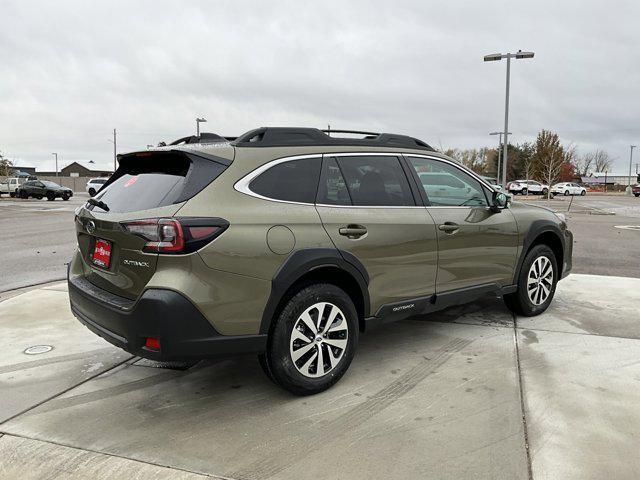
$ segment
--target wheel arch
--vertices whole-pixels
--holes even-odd
[[[290,255],[273,277],[271,292],[262,316],[260,327],[260,334],[269,334],[273,319],[278,315],[292,296],[298,291],[305,286],[315,283],[330,283],[344,290],[351,298],[356,308],[360,330],[364,330],[364,319],[369,316],[370,308],[370,302],[368,288],[369,278],[365,268],[358,259],[349,253],[333,249],[314,248],[297,251]]]
[[[514,277],[514,284],[517,284],[518,280],[525,257],[534,246],[539,245],[547,245],[555,253],[558,270],[558,278],[562,278],[564,262],[565,248],[564,237],[559,227],[554,222],[546,220],[539,220],[533,222],[525,237],[523,249],[518,262]]]

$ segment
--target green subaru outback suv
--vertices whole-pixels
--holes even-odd
[[[75,213],[78,247],[67,273],[71,308],[76,317],[92,331],[132,354],[161,361],[181,361],[244,353],[258,354],[261,366],[273,381],[295,394],[312,394],[330,387],[342,377],[355,355],[359,334],[376,325],[470,301],[486,295],[501,296],[517,315],[538,315],[550,305],[558,281],[571,271],[572,235],[563,219],[546,209],[510,201],[475,174],[421,141],[404,135],[363,133],[363,138],[336,137],[347,132],[299,128],[259,128],[232,140],[214,135],[120,156],[119,168],[94,198]]]

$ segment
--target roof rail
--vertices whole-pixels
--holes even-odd
[[[245,147],[271,147],[294,146],[326,146],[330,145],[343,146],[364,146],[397,147],[431,151],[435,151],[431,146],[420,140],[409,136],[386,133],[378,133],[348,130],[330,130],[331,133],[349,133],[367,135],[363,139],[355,138],[333,137],[319,129],[315,128],[280,127],[262,127],[250,131],[238,137],[232,142],[234,146]]]
[[[361,134],[360,135],[376,136],[381,134],[380,133],[374,132],[361,131],[353,130],[345,130],[333,129],[333,130],[329,128],[330,129],[322,129],[321,131],[327,134],[336,133]]]
[[[170,143],[169,145],[192,144],[204,144],[209,143],[226,142],[230,140],[226,138],[214,133],[206,133],[202,132],[199,136],[189,136],[181,138]]]

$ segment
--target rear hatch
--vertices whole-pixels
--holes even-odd
[[[138,297],[156,270],[158,255],[151,246],[150,239],[144,237],[145,229],[160,219],[171,219],[187,201],[216,179],[230,163],[228,159],[204,154],[172,150],[134,153],[122,156],[118,169],[96,196],[87,203],[76,215],[76,228],[79,248],[84,261],[83,265],[85,278],[96,286],[112,293],[131,299]]]

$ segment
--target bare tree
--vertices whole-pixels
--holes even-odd
[[[558,135],[549,131],[543,130],[537,136],[535,147],[534,161],[538,177],[544,180],[549,186],[553,185],[561,173],[562,167],[566,160],[565,151],[560,143]],[[575,148],[570,147],[571,155],[575,155]]]
[[[613,162],[613,158],[605,151],[598,149],[592,152],[593,158],[593,164],[596,172],[603,172],[608,171],[611,169]]]
[[[593,164],[594,158],[594,152],[589,152],[579,156],[575,156],[573,162],[574,168],[578,175],[583,176],[587,176],[589,173]]]
[[[563,147],[563,161],[568,164],[575,165],[579,158],[575,144],[571,143],[568,145]]]
[[[484,174],[487,170],[488,167],[487,162],[488,153],[489,149],[485,147],[478,149],[465,149],[463,150],[455,148],[451,149],[447,149],[444,153],[453,158],[463,165],[479,174]]]
[[[13,169],[13,162],[7,158],[2,155],[2,153],[0,153],[0,177],[4,177],[9,176]]]

